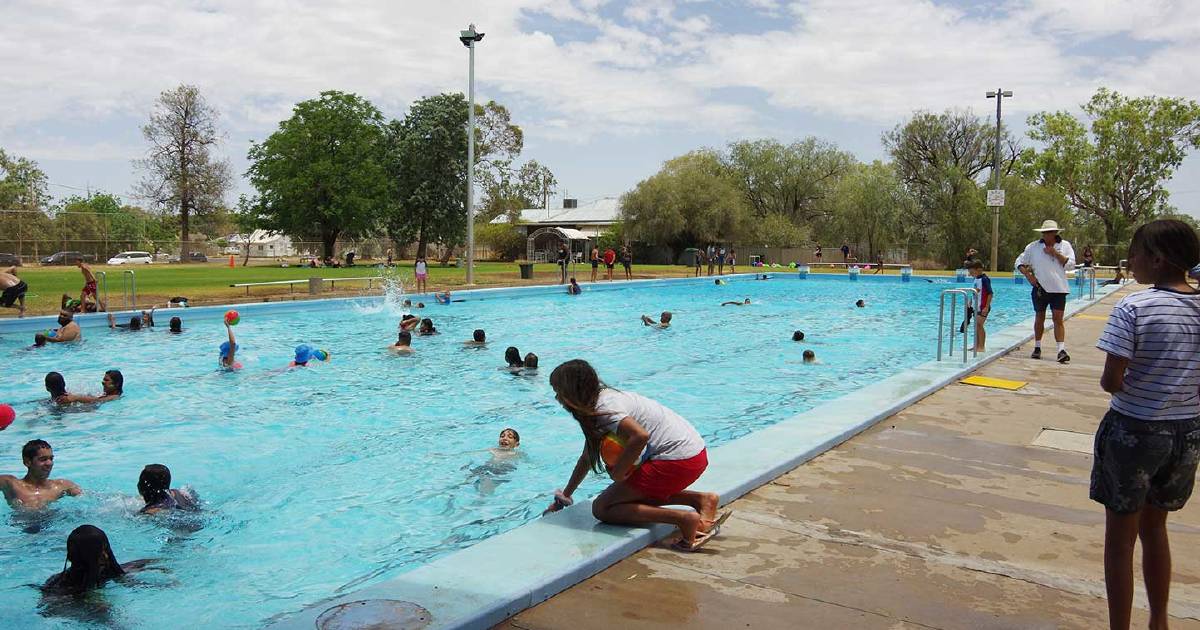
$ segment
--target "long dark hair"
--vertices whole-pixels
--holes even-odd
[[[109,376],[112,382],[116,394],[121,395],[123,394],[123,375],[118,369],[113,369],[105,372],[105,375]]]
[[[137,488],[147,505],[154,505],[162,501],[168,494],[171,481],[171,473],[165,465],[159,464],[150,464],[145,466],[139,477]]]
[[[62,572],[50,578],[43,587],[47,590],[70,593],[81,593],[100,586],[104,581],[125,574],[124,570],[114,556],[110,543],[104,531],[92,525],[80,525],[68,535],[66,561]]]
[[[605,433],[597,427],[596,418],[601,415],[597,410],[598,399],[601,390],[607,388],[589,363],[581,359],[574,359],[559,365],[552,372],[549,380],[559,402],[578,422],[585,439],[588,464],[595,473],[604,473],[604,465],[600,453],[600,445]]]
[[[1186,277],[1187,272],[1200,263],[1200,239],[1193,228],[1182,221],[1170,219],[1160,219],[1143,224],[1135,232],[1130,243],[1130,253],[1134,255],[1140,254],[1160,257]]]
[[[52,399],[56,399],[67,394],[64,377],[58,372],[50,372],[46,374],[44,381],[46,390],[50,393]]]
[[[505,352],[505,360],[509,368],[510,367],[522,367],[522,359],[518,349],[514,346],[509,346]]]

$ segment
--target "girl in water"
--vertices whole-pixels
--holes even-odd
[[[103,393],[98,396],[94,396],[83,394],[69,394],[65,388],[65,381],[59,372],[49,372],[45,378],[45,387],[51,396],[51,400],[60,405],[72,403],[87,403],[98,404],[119,398],[123,393],[123,376],[120,370],[107,370],[102,380]]]
[[[592,511],[596,518],[605,523],[631,525],[665,523],[677,526],[682,538],[673,547],[685,551],[696,551],[717,534],[719,527],[729,515],[728,511],[718,516],[719,496],[714,493],[687,490],[707,468],[707,453],[703,439],[687,420],[660,403],[634,393],[620,391],[604,385],[593,368],[585,361],[577,359],[561,364],[551,373],[550,382],[558,401],[577,421],[584,437],[583,448],[564,490],[557,491],[555,501],[546,511],[555,511],[573,502],[571,497],[590,470],[598,473],[607,471],[613,483],[593,500]],[[608,438],[624,446],[619,455],[607,462],[601,456],[601,443]],[[683,505],[695,511],[667,509],[664,505]]]
[[[48,579],[42,587],[43,592],[50,594],[81,594],[101,586],[108,580],[118,578],[128,573],[144,568],[149,560],[140,560],[122,564],[116,560],[106,534],[100,529],[92,525],[81,525],[71,532],[67,540],[67,552],[66,561],[70,566],[64,565],[64,570]]]
[[[220,345],[219,366],[226,370],[236,370],[242,368],[242,364],[236,361],[235,357],[238,347],[230,324],[226,321],[225,326],[227,330],[228,340]]]
[[[165,465],[159,464],[151,464],[145,466],[138,480],[137,489],[146,504],[138,513],[143,514],[155,514],[163,510],[176,509],[194,511],[199,509],[198,500],[194,493],[189,490],[171,489],[171,473]]]

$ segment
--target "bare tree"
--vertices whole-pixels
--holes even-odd
[[[161,211],[178,212],[180,219],[180,261],[187,261],[189,251],[189,219],[192,215],[210,212],[221,205],[232,180],[232,169],[227,159],[215,157],[213,151],[223,137],[217,126],[218,113],[203,97],[195,86],[181,85],[161,94],[147,124],[142,128],[143,136],[150,145],[146,158],[134,163],[146,173],[138,189]]]

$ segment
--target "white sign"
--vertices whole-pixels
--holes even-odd
[[[1005,190],[987,190],[986,206],[991,207],[1003,207],[1005,204]]]

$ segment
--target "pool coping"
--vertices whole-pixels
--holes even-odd
[[[592,576],[616,562],[669,535],[675,528],[665,525],[642,528],[603,525],[592,518],[590,500],[514,528],[372,586],[329,597],[294,613],[283,613],[268,621],[267,627],[276,630],[315,628],[317,617],[331,607],[350,602],[374,599],[400,600],[417,603],[432,613],[429,628],[488,628]],[[998,358],[1033,338],[1031,318],[988,334],[993,349],[964,362],[959,358],[940,362],[932,360],[791,417],[711,450],[711,465],[695,486],[721,494],[723,506]],[[1068,302],[1067,318],[1098,302],[1123,286],[1098,287],[1094,299]],[[671,283],[698,279],[662,279]],[[896,282],[895,276],[876,278]]]

